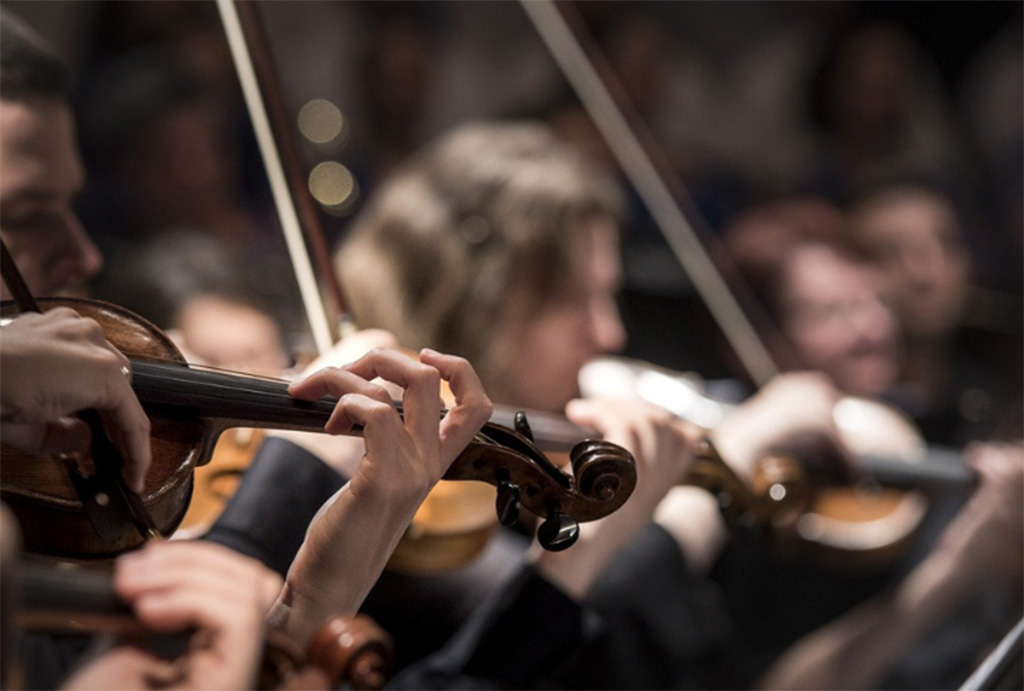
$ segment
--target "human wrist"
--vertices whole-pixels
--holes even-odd
[[[691,570],[700,574],[707,573],[717,559],[728,538],[728,532],[717,501],[711,493],[699,487],[681,486],[672,489],[654,512],[654,521],[674,539]]]

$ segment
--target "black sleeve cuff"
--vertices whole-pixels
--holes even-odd
[[[257,559],[284,576],[304,539],[308,526],[322,505],[344,485],[345,479],[317,457],[299,446],[281,438],[269,437],[264,441],[246,472],[235,494],[217,521],[203,538],[224,545],[238,552]]]

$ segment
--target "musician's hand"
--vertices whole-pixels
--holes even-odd
[[[294,431],[274,431],[273,435],[283,438],[304,448],[345,477],[353,477],[357,472],[365,449],[363,440],[346,436]],[[342,367],[362,357],[375,348],[398,348],[397,340],[390,332],[379,329],[365,329],[345,336],[328,351],[320,356],[304,369],[304,375],[309,376],[327,367]],[[376,383],[386,388],[393,398],[401,397],[401,389],[379,379]]]
[[[125,460],[124,479],[134,489],[140,491],[151,460],[149,421],[131,387],[131,368],[129,360],[106,340],[100,325],[68,308],[60,307],[41,314],[29,313],[19,316],[0,330],[0,352],[3,374],[0,383],[3,421],[2,432],[4,442],[34,453],[67,453],[76,455],[85,470],[91,470],[88,455],[91,437],[87,425],[71,415],[92,407],[99,412],[107,433]]]
[[[473,369],[466,360],[425,350],[420,353],[420,363],[394,350],[376,349],[345,367],[324,369],[289,387],[293,396],[311,400],[330,394],[340,399],[324,430],[341,435],[357,424],[364,427],[365,453],[352,481],[325,504],[313,522],[289,572],[284,591],[272,620],[297,641],[305,641],[326,617],[354,613],[377,578],[423,499],[490,416],[491,405]],[[398,415],[389,392],[372,381],[379,377],[402,388],[403,417]],[[456,402],[441,420],[440,380],[447,380]]]
[[[636,532],[650,522],[656,508],[670,489],[682,480],[693,457],[693,446],[699,437],[697,428],[673,418],[666,410],[641,401],[608,398],[573,400],[566,408],[567,417],[577,425],[597,431],[605,440],[622,446],[634,456],[637,466],[637,485],[627,502],[613,514],[594,522],[581,525],[579,542],[567,551],[554,553],[536,550],[533,556],[541,573],[571,596],[581,599],[605,566]]]
[[[256,561],[213,543],[174,541],[149,544],[140,551],[121,556],[116,565],[114,587],[120,597],[131,604],[139,620],[154,632],[174,632],[195,628],[187,653],[175,660],[165,660],[134,644],[122,643],[104,652],[67,680],[64,689],[160,689],[179,688],[232,689],[254,688],[264,643],[264,616],[279,592],[281,583],[280,577]]]
[[[774,451],[785,451],[799,454],[808,450],[826,451],[848,468],[853,466],[854,462],[837,429],[833,412],[842,395],[825,375],[812,372],[780,374],[727,417],[712,435],[723,458],[743,478],[749,478],[755,465],[768,453]]]
[[[979,473],[980,483],[975,493],[943,534],[935,551],[948,557],[958,583],[968,587],[1005,588],[1007,592],[1019,592],[1024,571],[1024,553],[1021,548],[1024,537],[1024,445],[1018,443],[974,443],[964,451],[968,462]]]
[[[338,396],[338,403],[324,430],[331,434],[344,434],[357,424],[363,426],[366,451],[358,472],[352,479],[352,492],[393,493],[420,492],[425,496],[488,418],[492,409],[475,372],[466,360],[424,349],[418,362],[395,350],[378,348],[344,367],[324,369],[290,386],[290,393],[297,398],[315,400],[325,395]],[[397,414],[392,396],[383,386],[372,381],[378,377],[401,388],[404,419]],[[440,379],[449,382],[456,404],[441,419]]]

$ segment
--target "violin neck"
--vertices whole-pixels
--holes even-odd
[[[27,561],[18,564],[13,572],[20,594],[16,615],[17,626],[21,629],[56,633],[65,632],[97,632],[136,636],[145,635],[165,646],[182,649],[186,646],[191,630],[165,634],[152,634],[145,629],[135,616],[131,608],[120,599],[114,590],[112,573],[105,569],[83,568]]]
[[[567,452],[581,440],[599,436],[596,432],[579,427],[562,416],[542,411],[534,410],[521,411],[522,409],[507,406],[495,405],[490,421],[515,430],[515,420],[517,413],[524,411],[530,428],[532,439],[539,447],[548,451]]]
[[[900,487],[913,488],[919,487],[938,490],[947,489],[973,489],[978,482],[977,472],[965,464],[962,454],[957,450],[931,446],[927,449],[927,457],[920,463],[910,463],[866,454],[858,458],[868,475],[883,484]]]
[[[320,432],[330,417],[337,402],[337,398],[326,396],[316,401],[297,400],[289,395],[286,382],[231,373],[198,369],[177,364],[137,360],[133,362],[132,386],[140,401],[149,410],[159,409],[161,413],[170,417],[187,417],[221,421],[225,427],[242,426]],[[581,428],[560,416],[537,411],[528,411],[527,418],[534,438],[540,447],[555,451],[567,451],[580,440],[595,436],[594,432]],[[514,419],[518,409],[498,406],[490,421],[510,428],[515,428]],[[361,428],[356,427],[352,433],[359,434]]]
[[[333,411],[338,399],[328,396],[316,401],[307,401],[296,399],[289,395],[287,382],[223,372],[205,370],[174,364],[144,361],[133,361],[132,386],[141,403],[149,410],[156,409],[171,417],[187,417],[221,421],[227,426],[256,427],[321,432]]]
[[[140,629],[132,614],[131,608],[120,600],[113,589],[111,572],[76,568],[65,569],[50,565],[23,563],[18,566],[17,573],[21,594],[18,618],[20,627],[31,630],[68,631],[83,628],[94,630],[126,632]]]

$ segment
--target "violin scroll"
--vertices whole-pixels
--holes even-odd
[[[392,638],[366,615],[357,615],[353,617],[335,617],[327,621],[318,631],[307,647],[307,662],[324,670],[333,683],[347,682],[355,689],[382,689],[389,679],[394,649]]]
[[[515,522],[521,507],[546,520],[538,537],[546,549],[565,549],[574,542],[578,533],[578,523],[600,519],[615,511],[628,499],[636,485],[636,468],[634,459],[626,450],[610,442],[591,440],[578,443],[570,453],[572,475],[555,466],[528,437],[512,429],[489,422],[464,452],[457,457],[443,479],[477,480],[498,487],[496,507],[499,518],[506,525]],[[516,427],[525,428],[525,416],[517,416],[521,421]]]
[[[601,504],[617,501],[618,497],[631,494],[636,482],[635,461],[629,453],[616,445],[599,440],[589,439],[576,444],[569,454],[575,485],[580,496],[585,500]],[[547,520],[539,527],[537,535],[541,546],[550,551],[561,551],[573,545],[579,537],[579,526],[577,521],[556,508],[549,512]]]
[[[599,440],[587,439],[574,446],[570,452],[570,459],[577,486],[583,496],[598,502],[611,501],[620,491],[631,492],[633,487],[623,488],[623,482],[631,478],[635,484],[635,462],[631,455],[619,446]]]

